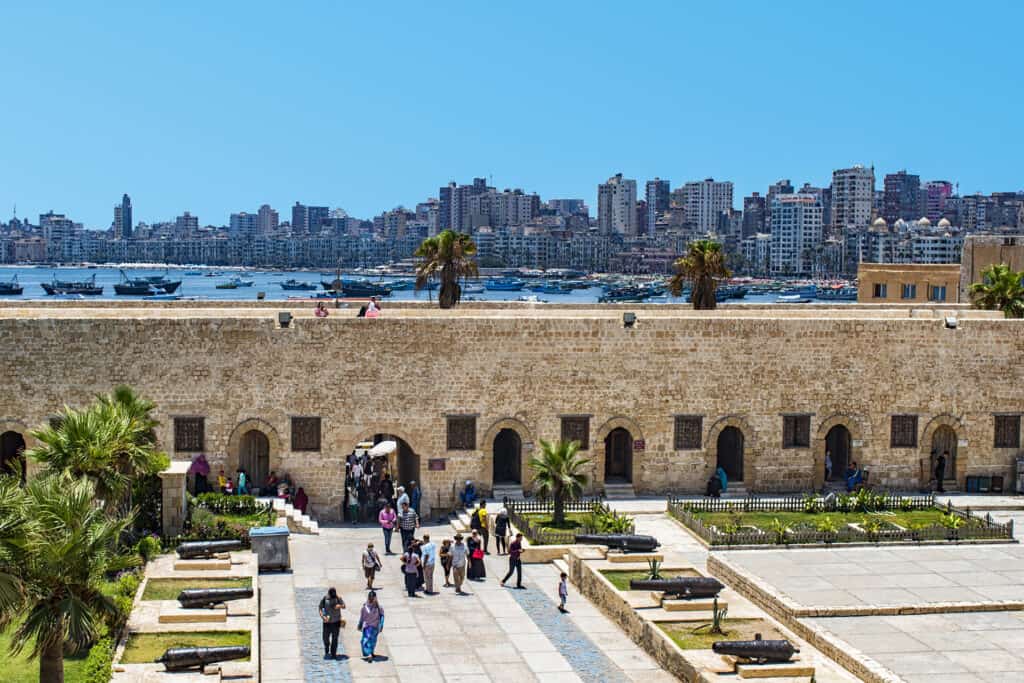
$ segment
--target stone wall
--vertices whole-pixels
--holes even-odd
[[[402,438],[419,456],[419,479],[430,506],[444,508],[452,504],[454,487],[468,478],[491,487],[494,439],[501,428],[517,430],[523,444],[521,475],[528,480],[527,462],[542,440],[560,437],[560,415],[590,415],[591,490],[601,490],[604,480],[604,437],[617,427],[628,429],[635,445],[630,477],[637,492],[701,491],[716,463],[717,436],[729,425],[743,432],[745,484],[754,491],[800,491],[820,482],[826,430],[840,424],[850,429],[855,460],[870,467],[872,483],[914,490],[926,482],[932,433],[942,424],[954,428],[959,443],[955,473],[962,484],[967,474],[1009,474],[1019,448],[993,449],[994,413],[1021,412],[1024,323],[962,311],[957,329],[946,329],[942,310],[798,311],[695,312],[639,309],[637,326],[624,329],[619,312],[587,308],[508,313],[498,309],[362,319],[338,316],[316,321],[303,310],[286,330],[277,326],[275,309],[177,309],[82,309],[51,317],[26,309],[0,308],[1,424],[38,425],[65,405],[81,405],[122,382],[157,402],[161,442],[176,460],[192,456],[173,452],[173,417],[205,417],[205,451],[214,467],[235,471],[244,432],[254,428],[268,436],[271,469],[288,472],[310,495],[315,515],[336,518],[342,496],[343,458],[357,442],[384,433]],[[291,416],[322,417],[321,451],[291,451]],[[476,416],[475,449],[447,450],[446,427],[446,415]],[[918,414],[918,447],[890,449],[890,415]],[[702,415],[700,449],[674,449],[675,415]],[[783,414],[810,414],[810,445],[783,449]]]

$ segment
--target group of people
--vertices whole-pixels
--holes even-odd
[[[331,587],[326,596],[319,602],[318,611],[323,622],[322,633],[326,659],[336,659],[340,631],[346,624],[342,611],[346,606],[343,599],[338,595],[336,588]],[[384,611],[378,601],[376,591],[370,590],[360,612],[357,628],[361,633],[361,648],[363,659],[369,662],[375,658],[375,651],[379,634],[384,624]]]
[[[357,317],[361,317],[376,318],[380,316],[381,306],[376,296],[372,296],[365,304],[360,307]],[[329,316],[329,311],[324,301],[318,301],[313,312],[316,318],[325,318]]]
[[[722,493],[727,491],[728,479],[727,475],[723,467],[718,466],[714,474],[710,477],[706,487],[705,495],[711,497],[720,498]]]
[[[354,524],[379,519],[385,508],[390,508],[391,514],[397,515],[403,502],[408,502],[413,510],[418,514],[422,497],[422,493],[416,481],[409,482],[409,490],[402,486],[397,486],[385,468],[383,459],[375,459],[366,454],[360,456],[353,453],[348,456],[346,464],[345,493],[343,508],[346,519]]]

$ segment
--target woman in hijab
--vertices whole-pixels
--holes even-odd
[[[299,487],[295,495],[293,504],[294,508],[300,510],[302,514],[306,514],[308,503],[308,497],[305,493],[303,488]]]
[[[470,580],[483,581],[486,577],[486,571],[484,563],[484,552],[481,538],[475,529],[467,542],[467,546],[470,558],[470,563],[467,576]]]
[[[363,658],[368,662],[373,661],[378,637],[384,622],[384,612],[377,600],[377,593],[371,590],[368,594],[366,602],[361,610],[357,628],[362,632],[361,645]]]

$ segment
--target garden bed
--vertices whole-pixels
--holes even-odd
[[[856,494],[822,497],[811,495],[800,498],[751,498],[736,500],[707,499],[697,500],[669,499],[668,512],[712,547],[834,544],[839,543],[901,543],[978,541],[1013,542],[1013,523],[999,524],[948,504],[944,507],[936,506],[933,496],[901,497],[861,490]]]
[[[252,588],[251,578],[246,578],[210,579],[201,578],[191,579],[153,579],[148,581],[142,596],[142,600],[176,600],[180,591],[188,589],[228,588]]]
[[[646,580],[650,578],[650,572],[647,570],[600,570],[600,572],[617,589],[621,591],[630,591],[630,580]],[[694,569],[669,569],[659,571],[660,578],[697,577],[703,576]]]
[[[507,501],[506,506],[511,521],[518,531],[522,532],[532,545],[569,545],[575,543],[575,536],[581,534],[608,533],[634,533],[633,519],[614,512],[600,499],[571,501],[565,503],[565,524],[556,527],[553,523],[554,506],[550,501]]]
[[[789,638],[770,622],[763,619],[736,619],[726,618],[723,624],[723,633],[711,633],[709,628],[700,628],[701,622],[664,622],[656,625],[668,635],[677,646],[684,650],[710,650],[714,642],[729,640],[754,640],[756,634],[760,634],[761,638],[767,640],[785,639]]]
[[[247,631],[205,631],[199,632],[135,633],[129,635],[120,664],[151,664],[168,649],[178,647],[251,646],[251,633]],[[234,661],[248,661],[248,657]]]

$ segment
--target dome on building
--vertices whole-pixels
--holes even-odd
[[[946,228],[951,227],[951,223],[948,219],[944,218],[943,218],[939,220],[938,225],[939,228]]]
[[[904,230],[907,228],[907,224],[904,219],[900,218],[894,224],[894,228],[898,230]]]
[[[871,225],[872,228],[883,229],[887,229],[888,225],[883,217],[877,217]]]
[[[926,227],[931,226],[931,222],[926,216],[922,216],[917,222],[918,226]]]

